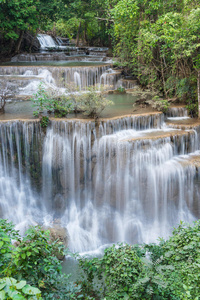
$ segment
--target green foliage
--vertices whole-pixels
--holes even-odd
[[[18,281],[15,279],[11,277],[7,277],[0,279],[0,296],[1,300],[7,299],[20,300],[38,300],[42,300],[41,293],[39,289],[31,286],[27,284],[25,280]]]
[[[114,104],[113,103],[113,102],[104,97],[103,94],[96,91],[92,88],[90,88],[88,92],[83,94],[79,96],[78,109],[88,116],[96,119],[100,116],[101,112],[106,108],[106,106]]]
[[[187,105],[184,107],[186,107],[188,111],[190,116],[193,117],[197,117],[198,115],[198,103],[197,101],[195,102],[192,101],[192,99],[188,99],[187,101]]]
[[[182,100],[190,99],[193,105],[192,110],[195,108],[197,97],[197,71],[200,67],[199,52],[200,43],[199,39],[200,23],[200,8],[198,1],[161,1],[153,0],[147,1],[119,0],[111,11],[114,22],[115,52],[122,66],[128,66],[138,78],[143,86],[146,86],[152,90],[158,90],[163,92],[165,98],[176,97]]]
[[[33,113],[36,117],[40,116],[41,122],[41,127],[47,127],[49,120],[48,116],[44,116],[45,113],[54,113],[55,117],[65,117],[69,112],[73,111],[76,113],[81,112],[86,115],[93,118],[97,119],[106,106],[113,104],[113,102],[104,97],[103,94],[96,91],[95,88],[89,88],[87,92],[83,94],[76,93],[78,88],[73,85],[68,86],[66,91],[71,93],[69,96],[65,93],[60,94],[57,90],[46,90],[42,83],[39,86],[38,91],[32,99],[33,105],[37,109]]]
[[[86,44],[91,45],[104,46],[110,44],[110,34],[112,31],[112,25],[110,13],[110,8],[113,4],[113,1],[103,0],[102,1],[86,0],[82,1],[78,0],[73,1],[65,0],[65,5],[64,9],[60,13],[60,18],[56,24],[56,28],[57,34],[71,38],[76,38],[79,31],[79,36]]]
[[[19,236],[18,232],[14,231],[12,224],[5,221],[0,221],[0,278],[4,278],[2,282],[7,284],[3,286],[0,283],[0,290],[5,288],[5,292],[7,293],[7,287],[9,283],[11,286],[10,291],[16,290],[14,295],[22,293],[25,298],[18,298],[21,296],[16,296],[10,299],[41,299],[35,295],[40,294],[39,289],[43,298],[46,300],[55,299],[76,299],[81,298],[80,287],[69,282],[69,274],[68,276],[62,273],[62,267],[60,261],[56,258],[56,253],[62,253],[64,250],[62,245],[57,243],[57,241],[50,242],[49,233],[47,230],[46,232],[39,226],[29,228],[26,232],[24,237]],[[15,246],[12,245],[11,238],[17,239]],[[5,295],[3,291],[1,295]],[[10,277],[7,279],[4,277]],[[30,286],[36,286],[34,288]]]
[[[120,93],[125,93],[125,88],[121,86],[117,88],[117,92]]]
[[[72,102],[66,95],[62,94],[57,97],[55,97],[54,102],[54,113],[55,117],[63,117],[65,116],[73,110],[73,104]]]
[[[57,35],[64,37],[67,37],[71,39],[76,37],[77,32],[79,24],[81,20],[74,17],[71,18],[67,20],[59,19],[56,24],[56,29]]]
[[[200,293],[200,275],[199,271],[200,253],[200,220],[191,225],[180,223],[177,229],[174,229],[172,236],[167,240],[160,239],[158,244],[136,245],[132,246],[126,245],[115,245],[105,250],[104,256],[100,259],[96,258],[91,259],[83,258],[79,258],[79,264],[84,274],[83,278],[81,282],[85,299],[103,299],[105,298],[109,300],[126,299],[184,300],[188,299],[193,300],[198,300]]]
[[[47,116],[42,116],[41,119],[40,124],[41,122],[41,127],[44,128],[46,128],[48,126],[49,122],[49,117]]]
[[[0,10],[0,20],[1,18],[0,27],[0,32],[3,37],[8,40],[9,39],[16,40],[19,38],[20,34],[28,30],[34,32],[40,27],[41,28],[45,29],[45,27],[49,25],[49,20],[54,21],[57,17],[58,12],[61,8],[62,2],[61,0],[49,0],[51,1],[43,0],[5,0],[1,3]]]
[[[44,111],[49,110],[47,111],[52,112],[53,110],[52,100],[49,96],[43,84],[41,83],[40,82],[37,93],[32,96],[35,98],[31,98],[31,100],[33,103],[33,107],[34,107],[37,109],[33,112],[34,116],[38,117],[40,115],[44,113]]]
[[[152,100],[145,101],[153,107],[151,108],[154,108],[158,110],[158,111],[162,111],[162,112],[166,113],[170,105],[169,101],[165,99],[162,99],[158,96],[154,96]]]
[[[39,86],[37,92],[31,100],[33,103],[33,107],[37,108],[36,109],[33,113],[35,117],[41,117],[41,123],[42,127],[47,127],[49,120],[48,116],[43,116],[43,114],[47,113],[49,114],[54,113],[55,117],[63,117],[67,115],[71,110],[72,108],[72,104],[70,100],[62,94],[60,95],[59,91],[51,89],[46,89],[42,83],[41,82]]]
[[[2,5],[1,3],[0,10],[0,17],[1,21],[0,26],[0,31],[6,39],[10,38],[16,40],[19,36],[19,31],[23,31],[27,30],[31,25],[35,29],[34,25],[35,25],[36,20],[34,16],[35,16],[36,12],[36,7],[33,0],[15,0],[17,1],[11,0],[5,0]]]
[[[156,295],[162,295],[165,291],[167,286],[163,279],[162,273],[158,268],[157,264],[145,258],[145,249],[136,245],[134,246],[119,244],[121,245],[114,245],[110,248],[106,249],[103,258],[90,260],[81,258],[79,264],[83,271],[86,278],[82,283],[82,287],[86,295],[97,295],[101,300],[104,297],[109,300],[113,299],[152,299],[153,290],[157,290]]]

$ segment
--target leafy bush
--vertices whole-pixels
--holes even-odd
[[[106,249],[103,258],[90,260],[81,258],[79,262],[80,266],[83,270],[86,278],[82,283],[83,290],[90,295],[97,295],[101,299],[105,298],[110,300],[119,299],[152,299],[153,290],[157,289],[160,294],[165,290],[167,285],[164,282],[157,265],[151,261],[145,258],[145,248],[137,245],[133,246],[119,244],[121,245],[114,245],[110,248]],[[94,287],[97,286],[98,281],[98,288],[94,290]]]
[[[26,281],[18,281],[15,279],[11,277],[6,277],[1,279],[0,280],[0,299],[2,300],[7,299],[20,300],[42,300],[41,293],[39,289],[31,286],[26,283]]]
[[[197,117],[198,115],[198,103],[197,101],[195,102],[190,99],[189,100],[188,98],[186,107],[188,111],[190,116],[193,117]]]
[[[139,245],[130,246],[128,245],[114,245],[110,248],[106,249],[103,257],[99,259],[97,258],[89,259],[80,257],[79,264],[84,276],[81,282],[85,299],[108,299],[106,300],[128,299],[181,300],[199,300],[200,290],[200,275],[199,271],[200,253],[200,220],[191,225],[181,223],[177,229],[174,229],[172,236],[167,240],[160,239],[159,244]]]
[[[116,91],[119,93],[125,93],[125,88],[121,86],[119,86]]]
[[[79,99],[77,107],[81,111],[86,115],[93,118],[97,119],[100,115],[102,111],[107,107],[105,106],[111,105],[114,103],[113,102],[103,96],[103,94],[95,91],[95,89],[91,88],[90,88],[88,92],[79,96]]]
[[[47,91],[41,82],[38,91],[31,100],[33,101],[33,106],[37,108],[33,113],[35,117],[40,117],[42,127],[46,127],[48,124],[48,117],[42,115],[47,112],[48,114],[54,113],[55,117],[62,117],[66,116],[69,112],[74,111],[75,113],[82,112],[86,115],[93,118],[97,119],[106,106],[113,104],[113,102],[104,97],[103,94],[96,91],[95,88],[89,88],[87,92],[82,94],[77,93],[77,87],[71,83],[66,89],[69,94],[61,93],[57,90],[50,89]]]
[[[42,116],[41,119],[41,127],[44,128],[48,126],[49,122],[49,117],[47,116]]]
[[[155,97],[152,98],[154,99],[146,101],[148,104],[152,106],[152,108],[154,108],[158,110],[158,111],[167,112],[168,109],[170,105],[169,101],[165,99],[160,99],[159,96],[155,96]]]
[[[69,282],[69,275],[62,274],[62,269],[61,262],[56,258],[56,253],[64,251],[62,244],[58,244],[57,241],[50,242],[49,233],[38,226],[29,228],[26,232],[24,237],[20,237],[20,236],[11,223],[8,223],[4,220],[0,220],[0,278],[9,277],[14,277],[14,282],[12,279],[10,285],[17,284],[15,280],[21,281],[22,280],[28,282],[26,283],[32,286],[36,286],[37,290],[33,289],[34,292],[40,290],[43,298],[47,300],[52,299],[77,299],[81,297],[80,292],[80,287]],[[11,240],[13,237],[16,241],[15,246],[12,245]],[[21,289],[26,295],[29,291]],[[6,284],[10,283],[7,279]],[[21,285],[17,285],[17,287],[21,287]],[[13,298],[17,300],[19,298]]]
[[[71,110],[72,105],[68,98],[66,97],[57,90],[51,89],[46,89],[42,83],[40,83],[37,94],[34,94],[34,98],[31,99],[33,103],[33,107],[37,108],[36,109],[33,113],[35,117],[40,117],[46,112],[50,114],[53,113],[55,114],[55,117],[62,117],[69,113]]]

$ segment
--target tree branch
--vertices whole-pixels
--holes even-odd
[[[104,18],[94,17],[97,19],[103,21],[113,22],[114,24],[114,20],[112,20]]]

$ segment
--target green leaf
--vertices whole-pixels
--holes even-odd
[[[39,289],[34,287],[29,286],[31,285],[27,285],[23,287],[22,292],[28,295],[36,295],[41,293]]]
[[[24,253],[20,255],[22,256],[21,257],[24,259],[26,258],[26,254]]]
[[[5,296],[5,291],[0,291],[0,300],[2,300],[6,299]]]
[[[23,295],[19,294],[16,295],[11,299],[16,300],[26,300],[26,299]]]
[[[17,289],[21,289],[26,285],[26,281],[20,281],[19,283],[15,284],[15,286]]]
[[[0,290],[2,290],[6,285],[6,283],[0,283]]]

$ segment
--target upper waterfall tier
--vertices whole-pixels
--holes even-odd
[[[50,48],[54,48],[59,47],[58,43],[56,43],[56,42],[50,35],[44,34],[39,34],[38,33],[37,38],[39,41],[42,49]]]
[[[65,53],[65,55],[87,55],[101,57],[106,57],[107,55],[108,48],[104,47],[92,47],[88,46],[80,47],[76,47],[69,42],[69,39],[66,44],[66,40],[65,39],[64,43],[62,38],[54,37],[51,36],[46,34],[39,34],[38,33],[37,38],[39,41],[41,48],[40,48],[42,52],[49,52],[61,51]]]
[[[0,123],[0,215],[18,224],[18,228],[24,228],[29,223],[51,224],[54,219],[59,219],[62,225],[66,227],[70,236],[69,245],[72,251],[86,251],[93,250],[105,244],[123,241],[131,243],[155,241],[158,236],[166,237],[170,232],[171,228],[181,220],[189,222],[200,216],[200,208],[198,204],[200,193],[199,187],[200,173],[199,164],[190,163],[192,156],[189,152],[196,153],[200,147],[200,127],[187,131],[167,128],[163,122],[163,114],[155,113],[150,115],[130,116],[108,120],[102,120],[98,125],[93,122],[69,120],[61,121],[52,121],[46,132],[42,131],[38,121],[13,121]]]

